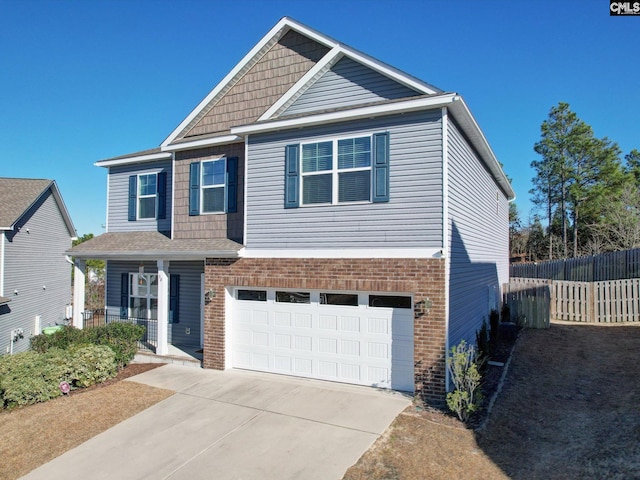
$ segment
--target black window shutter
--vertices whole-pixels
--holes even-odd
[[[121,273],[121,291],[120,314],[120,318],[125,320],[128,316],[128,312],[129,290],[129,273]]]
[[[195,216],[199,215],[200,207],[199,208],[200,192],[200,162],[195,162],[190,164],[190,181],[189,204],[189,216]]]
[[[238,157],[231,157],[227,159],[227,212],[229,213],[233,213],[237,212],[237,201],[238,179]]]
[[[171,274],[170,277],[169,309],[170,310],[169,323],[179,323],[179,290],[180,276],[175,274]]]
[[[137,187],[137,176],[132,174],[129,178],[129,185],[128,208],[128,221],[136,221],[136,217]]]
[[[373,134],[373,155],[374,159],[373,166],[373,202],[389,202],[389,132],[385,133]]]
[[[157,219],[166,219],[166,203],[167,181],[167,172],[159,172],[157,175],[158,210],[157,213]]]
[[[285,195],[284,208],[295,208],[299,207],[299,186],[300,182],[299,167],[299,157],[300,147],[297,143],[296,145],[287,145],[285,148]]]

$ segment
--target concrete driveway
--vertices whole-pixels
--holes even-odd
[[[35,470],[23,478],[31,480],[114,479],[183,479],[187,480],[206,479],[306,479],[340,479],[348,467],[355,463],[382,433],[399,413],[410,404],[411,399],[398,393],[348,385],[236,370],[218,371],[171,365],[165,365],[127,380],[176,391],[176,394],[119,424]]]

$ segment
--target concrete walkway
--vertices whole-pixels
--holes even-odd
[[[340,479],[348,467],[354,464],[411,401],[409,397],[393,392],[341,384],[236,370],[220,372],[173,365],[165,365],[127,380],[176,391],[176,394],[119,424],[35,470],[23,478],[31,480],[146,479],[194,480],[199,479],[262,479]]]

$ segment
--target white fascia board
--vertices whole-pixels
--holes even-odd
[[[242,258],[443,258],[442,249],[438,248],[354,248],[350,249],[346,248],[336,249],[329,248],[325,249],[272,249],[250,248],[244,247],[238,252],[238,256]]]
[[[165,147],[171,144],[184,129],[227,85],[260,51],[268,42],[282,30],[295,25],[297,30],[297,23],[284,16],[236,65],[197,106],[162,143],[160,147]]]
[[[143,163],[158,160],[170,159],[172,153],[162,152],[152,154],[142,155],[110,160],[105,160],[99,161],[94,163],[94,166],[103,167],[111,167],[115,166],[131,164],[136,163]]]
[[[515,197],[515,193],[511,186],[486,138],[462,97],[457,96],[449,109],[453,114],[454,118],[459,122],[465,133],[482,158],[507,197],[511,202]]]
[[[71,218],[65,203],[59,191],[57,184],[54,179],[50,187],[55,200],[61,213],[71,239],[73,240],[77,239],[77,232]]]
[[[445,94],[436,96],[380,105],[355,108],[349,110],[312,115],[301,117],[235,127],[231,129],[232,133],[239,135],[251,134],[305,127],[341,121],[354,120],[362,118],[368,118],[390,114],[401,113],[438,108],[449,105],[454,101],[456,94]]]
[[[343,55],[343,50],[339,47],[335,47],[321,59],[299,80],[264,113],[257,121],[263,121],[271,119],[289,100],[310,82],[313,78],[317,74],[329,65],[335,64]]]
[[[331,37],[320,32],[289,17],[283,17],[279,23],[292,29],[305,36],[306,36],[319,43],[330,48],[337,46],[340,43]]]
[[[236,135],[224,135],[226,136],[215,137],[187,142],[166,146],[162,146],[161,149],[164,152],[173,152],[211,146],[241,142],[243,138]]]
[[[341,45],[341,49],[347,56],[388,77],[408,87],[416,90],[425,94],[436,94],[441,93],[443,91],[410,75],[376,59],[364,53],[347,46]]]

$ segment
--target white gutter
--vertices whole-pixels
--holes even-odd
[[[153,161],[157,160],[170,159],[172,154],[163,152],[158,153],[128,157],[118,159],[98,161],[94,163],[94,166],[103,167],[108,167],[131,164],[132,163],[140,163]]]
[[[448,106],[458,98],[456,94],[450,93],[430,97],[372,106],[351,109],[344,111],[326,113],[270,122],[258,123],[242,126],[234,127],[230,130],[233,134],[242,135],[269,132],[293,128],[298,128],[324,124],[333,122],[375,117],[389,114],[404,113]]]

